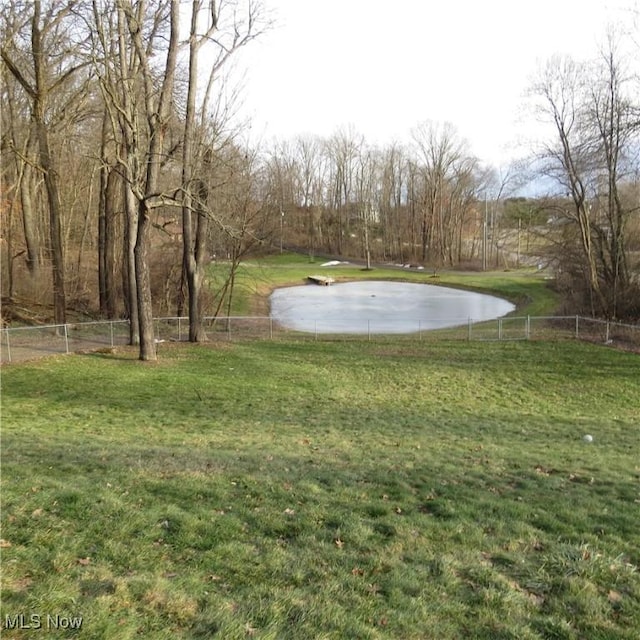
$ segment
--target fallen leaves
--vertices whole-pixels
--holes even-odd
[[[535,472],[539,474],[544,476],[548,476],[556,472],[554,469],[550,468],[546,468],[539,464],[534,467]]]
[[[11,586],[11,589],[17,592],[25,592],[31,587],[33,583],[33,579],[29,576],[24,577],[16,579],[8,582]]]
[[[586,484],[594,484],[595,480],[594,477],[589,477],[581,476],[578,474],[570,473],[568,477],[569,481],[572,482]]]
[[[530,592],[527,592],[527,596],[530,602],[535,606],[539,608],[540,607],[544,604],[545,600],[544,596]]]

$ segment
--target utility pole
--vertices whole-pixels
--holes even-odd
[[[483,220],[483,227],[482,250],[482,270],[485,271],[487,270],[487,224],[488,206],[488,202],[486,192],[485,193],[485,208]]]
[[[280,224],[280,252],[282,255],[283,251],[283,232],[284,218],[285,214],[284,211],[281,211]]]

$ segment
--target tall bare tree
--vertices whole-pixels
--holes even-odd
[[[581,277],[591,314],[617,318],[625,305],[634,307],[630,288],[635,289],[629,278],[626,229],[631,214],[637,210],[637,204],[623,197],[624,187],[638,169],[634,160],[639,130],[637,111],[628,88],[632,76],[625,76],[614,38],[610,38],[598,61],[590,64],[579,64],[568,58],[552,58],[541,71],[540,76],[532,88],[541,116],[551,123],[554,134],[538,155],[540,170],[560,186],[560,195],[569,199],[566,207],[556,197],[556,214],[575,229],[579,251],[575,253],[565,246],[559,259],[571,253],[580,257],[578,265],[563,264],[569,273],[575,272],[574,288]],[[566,232],[566,243],[572,237]]]
[[[12,206],[20,204],[22,228],[25,247],[26,265],[31,276],[35,279],[39,274],[41,259],[41,246],[38,221],[36,215],[34,204],[38,174],[37,169],[37,142],[28,104],[20,94],[20,86],[4,64],[2,70],[2,100],[5,106],[0,112],[2,119],[1,129],[5,132],[3,143],[4,157],[12,156],[13,166],[11,171],[5,166],[5,175],[12,174],[11,188],[15,190],[15,196],[12,200]],[[9,250],[8,272],[11,283],[13,272],[13,250]],[[8,287],[13,292],[13,286]]]
[[[447,243],[450,239],[448,232],[449,223],[448,216],[450,212],[449,191],[456,178],[460,165],[465,163],[470,155],[463,140],[459,137],[454,127],[449,123],[442,124],[428,121],[418,125],[412,132],[421,171],[423,194],[422,198],[421,247],[423,261],[429,260],[436,265],[444,263],[448,259],[450,248]]]
[[[125,237],[126,275],[124,288],[128,295],[130,323],[132,330],[131,341],[139,343],[140,360],[155,360],[157,356],[154,332],[149,260],[151,220],[152,212],[170,200],[175,204],[175,187],[169,194],[162,184],[161,171],[176,148],[167,142],[174,113],[174,94],[179,42],[179,0],[113,0],[93,1],[94,25],[100,52],[95,61],[113,133],[117,167],[122,181],[124,207],[126,212]],[[115,15],[113,22],[103,16],[110,11]],[[111,46],[114,37],[118,46]]]
[[[186,108],[182,146],[182,218],[183,240],[183,267],[187,282],[189,311],[189,340],[195,342],[206,339],[202,323],[201,295],[207,251],[206,244],[210,214],[208,210],[208,191],[203,174],[211,170],[216,141],[210,139],[204,144],[197,144],[198,132],[202,136],[207,130],[205,123],[211,116],[208,110],[212,98],[214,85],[223,66],[234,53],[259,35],[264,27],[262,5],[255,0],[249,0],[246,16],[242,16],[235,8],[217,0],[192,0],[189,34],[188,77]],[[208,81],[200,109],[200,126],[198,126],[199,58],[202,48],[214,46],[213,60],[210,64]]]
[[[332,203],[334,226],[333,231],[335,251],[339,254],[349,254],[353,249],[350,242],[352,217],[350,204],[354,204],[354,178],[359,151],[364,147],[364,137],[351,126],[346,128],[341,128],[329,139],[327,148],[330,160]]]
[[[325,157],[321,140],[316,137],[304,136],[296,139],[296,154],[299,171],[299,177],[298,181],[300,205],[306,217],[305,224],[309,257],[312,261],[322,236],[322,198],[324,186]]]
[[[168,20],[169,33],[164,65],[160,81],[153,67],[149,45],[143,36],[140,8],[135,6],[132,1],[122,0],[121,4],[126,18],[128,32],[139,66],[143,90],[147,136],[147,145],[144,156],[146,170],[141,174],[142,181],[137,183],[134,193],[137,201],[137,222],[134,252],[137,306],[140,335],[140,360],[157,360],[154,330],[149,261],[149,252],[152,209],[162,205],[162,192],[160,184],[160,170],[166,156],[166,135],[173,112],[173,102],[179,39],[179,0],[169,0],[168,4],[160,3],[153,20]]]
[[[630,214],[637,209],[637,204],[630,205],[624,198],[622,185],[632,174],[635,168],[629,161],[629,150],[638,140],[639,125],[636,119],[636,109],[627,90],[631,77],[625,75],[614,33],[610,33],[606,48],[601,51],[599,81],[590,86],[590,119],[593,123],[599,154],[602,158],[602,187],[598,191],[596,206],[603,214],[605,224],[595,225],[604,280],[608,288],[608,314],[617,317],[620,298],[626,296],[629,283],[629,270],[627,252],[627,227]]]
[[[377,186],[379,182],[377,173],[378,167],[377,159],[372,149],[360,148],[354,176],[354,192],[361,232],[362,249],[365,257],[367,269],[371,269],[371,241],[372,229],[379,219],[379,199]]]
[[[52,272],[54,320],[57,325],[66,322],[65,267],[62,231],[62,207],[60,195],[60,169],[51,148],[52,112],[63,113],[68,109],[73,109],[73,103],[84,90],[84,82],[77,77],[88,64],[79,57],[77,37],[80,32],[74,12],[76,3],[72,0],[61,2],[34,0],[20,7],[16,2],[11,8],[19,12],[20,17],[16,23],[16,29],[2,44],[0,54],[5,65],[24,90],[30,101],[31,113],[38,150],[38,164],[45,182],[49,215],[49,249]],[[28,43],[28,53],[22,48],[20,43]]]

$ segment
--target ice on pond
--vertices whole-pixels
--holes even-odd
[[[515,309],[514,304],[495,296],[434,285],[380,281],[358,281],[322,287],[311,285],[281,288],[274,291],[271,296],[271,316],[285,327],[301,331],[324,333],[412,333],[417,331],[458,326],[472,320],[476,322],[502,317]]]

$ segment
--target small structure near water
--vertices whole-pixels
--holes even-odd
[[[311,275],[307,277],[309,281],[322,286],[328,286],[336,281],[333,278],[325,276],[319,275]]]

